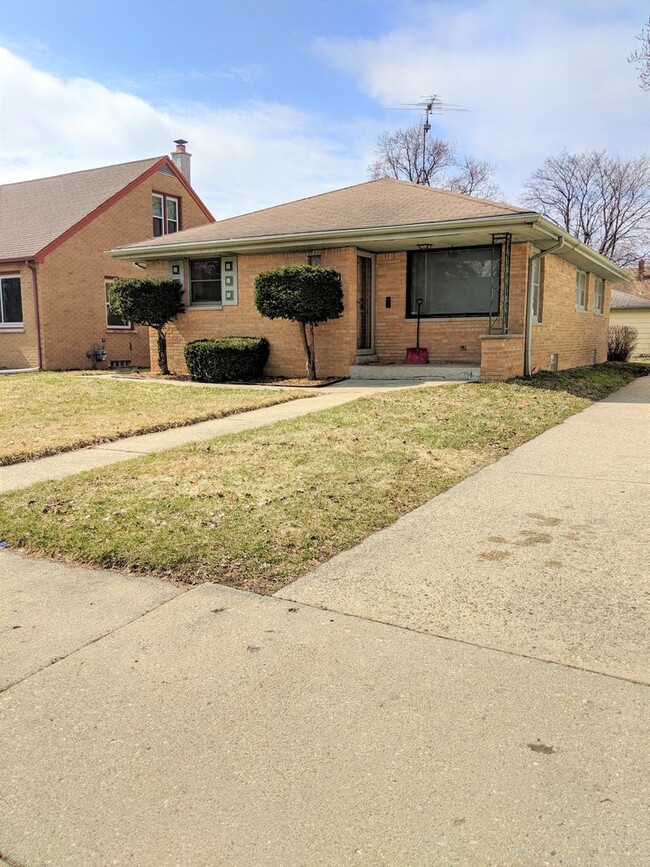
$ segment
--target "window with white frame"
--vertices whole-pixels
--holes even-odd
[[[594,294],[594,313],[604,313],[604,279],[596,276]]]
[[[22,297],[21,292],[21,280],[19,274],[4,274],[0,276],[0,326],[11,327],[18,327],[23,325]]]
[[[577,310],[586,310],[587,288],[587,273],[577,269],[576,274],[575,305]]]
[[[222,303],[222,265],[220,256],[212,259],[190,260],[190,304],[195,305],[218,305]]]
[[[174,197],[166,197],[166,207],[167,229],[167,233],[174,233],[178,231],[179,227],[179,206],[178,199]]]
[[[205,307],[238,306],[237,258],[233,256],[220,256],[211,258],[189,260],[187,269],[189,278],[189,285],[186,297],[190,306]],[[172,278],[184,284],[183,274],[185,270],[182,262],[172,263]],[[173,275],[176,267],[177,274]]]
[[[541,258],[536,258],[531,261],[531,274],[530,283],[532,320],[538,323],[542,321],[542,306],[541,283]]]
[[[117,278],[112,277],[104,279],[106,307],[106,317],[107,327],[110,329],[131,329],[132,323],[124,319],[118,314],[112,311],[109,303],[108,288],[111,282]]]
[[[153,236],[157,237],[167,234],[174,233],[180,230],[180,201],[178,197],[170,196],[160,193],[152,193],[152,220]]]

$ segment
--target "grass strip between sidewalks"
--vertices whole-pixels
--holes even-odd
[[[281,403],[309,395],[288,390],[251,388],[221,388],[214,386],[179,386],[148,381],[136,382],[84,375],[79,372],[41,372],[0,376],[0,465],[7,465],[113,440],[123,437],[168,429]]]
[[[72,561],[152,573],[191,583],[213,581],[268,594],[381,528],[531,438],[626,384],[645,370],[637,365],[605,365],[556,375],[547,373],[528,382],[470,384],[389,392],[289,422],[149,456],[10,494],[0,504],[0,537],[16,547]]]

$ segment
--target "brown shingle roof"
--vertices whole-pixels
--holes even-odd
[[[513,206],[392,179],[379,179],[287,203],[180,232],[174,236],[174,243],[230,240],[271,236],[289,236],[306,233],[412,225],[521,213],[526,211]],[[137,245],[138,248],[160,245],[160,239],[153,239]]]
[[[650,298],[645,298],[642,296],[620,291],[612,288],[611,305],[611,309],[633,309],[637,308],[646,309],[650,309]]]
[[[33,256],[157,163],[162,157],[148,159],[0,186],[0,259],[25,259]]]

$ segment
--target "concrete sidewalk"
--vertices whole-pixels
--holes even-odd
[[[379,392],[401,388],[445,386],[456,382],[433,382],[367,381],[356,380],[343,382],[324,388],[310,391],[309,397],[194,424],[143,435],[128,437],[91,447],[75,450],[28,462],[0,467],[0,493],[21,489],[41,481],[64,478],[87,470],[129,460],[142,455],[160,452],[179,446],[266,426],[276,422],[295,418],[336,407]],[[169,385],[187,386],[187,383],[164,383]]]
[[[644,796],[647,792],[647,692],[638,684],[449,641],[357,618],[209,585],[165,597],[156,581],[143,592],[140,617],[134,604],[121,615],[113,603],[101,622],[93,623],[92,595],[114,590],[116,600],[124,598],[128,578],[108,572],[78,571],[79,598],[67,587],[76,570],[56,563],[35,585],[39,595],[58,597],[49,614],[63,633],[58,641],[49,631],[43,657],[15,661],[24,678],[0,695],[4,746],[0,774],[3,809],[0,857],[19,867],[126,864],[148,867],[242,865],[331,867],[335,865],[498,865],[587,864],[591,867],[644,864],[649,859]],[[0,568],[29,584],[31,560],[0,551]],[[25,605],[22,625],[36,641],[48,611]],[[69,609],[83,611],[90,623],[66,614]],[[68,654],[47,666],[47,653]],[[22,630],[12,630],[3,637],[11,643]]]
[[[650,673],[648,603],[650,535],[650,377],[644,377],[540,436],[376,534],[277,593],[279,597],[466,642],[647,682]]]
[[[0,632],[5,689],[0,698],[2,727],[0,860],[21,867],[127,864],[150,867],[400,865],[411,867],[569,865],[632,867],[650,862],[647,803],[650,792],[649,693],[641,655],[648,642],[642,602],[647,599],[647,565],[642,538],[648,523],[648,405],[650,378],[637,382],[528,444],[320,569],[270,599],[209,584],[190,589],[107,571],[79,569],[0,550],[0,584],[4,588]]]

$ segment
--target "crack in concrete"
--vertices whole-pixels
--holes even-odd
[[[379,624],[403,631],[419,635],[426,636],[502,654],[518,658],[525,659],[549,665],[553,665],[633,684],[643,686],[650,686],[650,682],[583,666],[559,660],[535,656],[518,651],[509,650],[464,639],[406,626],[333,608],[315,605],[304,601],[298,601],[288,596],[281,596],[277,593],[270,597],[290,602],[295,602],[303,607],[335,614],[360,620]]]
[[[12,688],[25,682],[34,676],[59,663],[69,658],[84,649],[96,643],[158,610],[163,606],[198,588],[195,586],[190,586],[186,589],[182,590],[174,596],[143,612],[135,617],[88,641],[66,654],[54,658],[44,665],[21,678],[1,688],[0,689],[0,694],[4,693]]]

